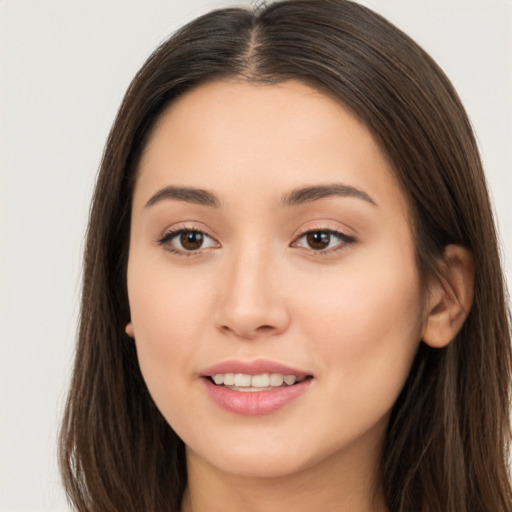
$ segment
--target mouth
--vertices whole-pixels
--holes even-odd
[[[200,375],[208,395],[220,408],[237,415],[250,416],[270,414],[286,407],[293,402],[301,401],[300,396],[308,393],[315,376],[309,373],[275,361],[258,359],[253,361],[230,360],[219,363],[206,369]]]
[[[234,391],[245,392],[254,392],[269,391],[281,388],[290,387],[301,383],[308,379],[312,379],[312,375],[301,375],[299,376],[291,374],[275,373],[263,373],[254,375],[243,373],[229,373],[217,373],[206,377],[216,386],[221,387]]]

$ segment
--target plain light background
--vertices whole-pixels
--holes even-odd
[[[149,53],[177,27],[214,6],[249,5],[251,1],[164,0],[0,0],[0,418],[0,512],[50,512],[67,510],[56,467],[56,435],[71,367],[80,292],[80,261],[91,193],[106,137],[126,87]],[[477,133],[498,218],[509,285],[512,285],[512,42],[512,0],[371,0],[362,2],[376,9],[416,39],[443,67],[462,96]]]

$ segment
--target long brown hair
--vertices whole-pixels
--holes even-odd
[[[421,344],[409,376],[392,412],[381,456],[381,478],[387,504],[391,512],[509,512],[512,504],[507,462],[509,430],[510,343],[511,334],[492,212],[478,151],[468,118],[452,85],[432,59],[401,31],[367,8],[347,0],[289,0],[268,5],[256,12],[242,9],[223,9],[203,16],[181,29],[151,55],[128,89],[108,139],[93,200],[86,245],[79,335],[73,378],[61,431],[60,464],[68,496],[78,511],[178,511],[186,482],[185,446],[162,417],[150,397],[140,373],[133,341],[123,333],[129,318],[126,278],[132,190],[139,157],[158,117],[175,97],[206,81],[234,78],[256,82],[276,83],[291,79],[305,82],[337,98],[365,123],[389,158],[411,207],[418,267],[425,283],[439,272],[436,264],[446,244],[459,244],[471,250],[476,270],[473,307],[456,339],[442,350]]]

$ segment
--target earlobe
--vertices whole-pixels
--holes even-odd
[[[134,337],[134,330],[132,322],[128,322],[128,323],[125,328],[125,331],[128,336],[133,339]]]
[[[441,348],[447,346],[455,337],[461,328],[468,314],[473,302],[474,284],[474,267],[473,258],[469,250],[461,246],[451,244],[446,247],[442,257],[440,278],[430,285],[426,311],[427,317],[424,324],[422,340],[428,345],[434,348]]]

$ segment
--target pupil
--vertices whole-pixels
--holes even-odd
[[[307,241],[310,247],[314,249],[325,249],[329,245],[330,241],[330,235],[331,234],[319,231],[317,232],[312,232],[307,234]]]
[[[190,231],[188,232],[182,232],[180,236],[180,241],[183,247],[188,250],[196,250],[200,248],[203,242],[203,235],[199,232]]]

